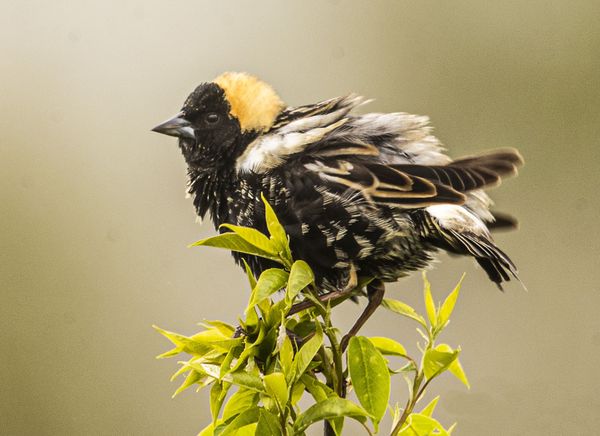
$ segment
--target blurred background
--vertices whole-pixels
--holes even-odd
[[[168,382],[177,361],[153,359],[170,346],[150,325],[192,334],[203,319],[222,319],[233,323],[247,302],[247,280],[225,251],[186,248],[188,243],[215,233],[210,222],[197,225],[191,200],[185,198],[185,166],[174,139],[150,132],[152,127],[177,111],[190,90],[226,70],[249,71],[272,83],[289,105],[309,103],[353,91],[375,99],[367,110],[409,112],[429,115],[438,135],[454,157],[496,147],[516,146],[528,161],[518,179],[511,179],[492,193],[498,208],[520,218],[519,232],[497,234],[497,240],[518,264],[528,292],[513,282],[502,295],[471,260],[444,257],[429,275],[437,299],[443,298],[466,270],[465,285],[444,340],[463,349],[461,360],[473,387],[468,391],[449,375],[435,383],[432,390],[441,394],[437,417],[447,425],[458,420],[458,435],[592,435],[600,425],[597,366],[600,355],[600,237],[597,229],[600,158],[600,3],[596,0],[515,1],[376,1],[324,0],[239,2],[196,1],[48,2],[23,0],[0,5],[0,83],[1,307],[0,434],[13,435],[194,435],[208,420],[207,394],[188,391],[175,399],[169,398],[178,384]],[[364,335],[389,335],[408,345],[419,340],[413,325],[382,309],[366,324]],[[389,287],[388,294],[421,308],[422,284],[419,274]],[[362,307],[348,303],[337,309],[338,323],[348,328]],[[404,383],[397,379],[393,399],[403,401]]]

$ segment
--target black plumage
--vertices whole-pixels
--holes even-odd
[[[179,137],[179,145],[188,165],[189,187],[198,215],[203,216],[209,211],[216,229],[222,222],[253,227],[266,232],[261,192],[270,202],[289,235],[294,258],[306,260],[314,270],[318,284],[324,291],[341,290],[357,275],[371,277],[387,283],[427,266],[438,249],[474,257],[497,285],[518,275],[514,263],[493,242],[486,224],[494,225],[494,216],[488,211],[491,201],[482,190],[498,184],[502,177],[515,174],[522,160],[516,149],[505,149],[453,161],[445,155],[438,141],[431,133],[427,118],[402,113],[354,115],[350,112],[364,101],[360,97],[352,95],[294,108],[286,107],[268,85],[249,75],[238,73],[225,73],[213,82],[201,85],[190,95],[178,115],[154,129],[159,132]],[[271,266],[270,261],[234,253],[235,260],[246,258],[256,274]],[[506,227],[514,222],[503,215],[499,223]]]

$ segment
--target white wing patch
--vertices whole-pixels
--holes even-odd
[[[251,171],[261,173],[280,165],[287,156],[300,152],[309,145],[321,140],[327,135],[348,122],[346,116],[354,108],[365,103],[364,98],[356,95],[350,95],[338,101],[339,108],[332,112],[299,118],[271,132],[260,136],[248,146],[246,150],[236,161],[236,169],[240,172]]]
[[[328,133],[344,124],[348,119],[341,119],[335,123],[325,127],[313,128],[306,132],[296,132],[280,134],[279,132],[265,135],[258,138],[250,144],[246,150],[236,161],[236,168],[238,172],[245,172],[252,171],[258,173],[263,173],[280,165],[285,158],[290,155],[301,152],[306,146],[319,141]]]
[[[489,232],[483,221],[478,217],[462,206],[442,204],[430,206],[424,209],[437,220],[441,227],[461,233],[469,233],[490,238]]]
[[[353,118],[345,131],[339,133],[337,139],[343,140],[368,141],[370,137],[387,135],[391,138],[380,148],[381,156],[381,162],[387,164],[398,164],[411,163],[423,165],[443,165],[448,163],[452,160],[443,153],[444,149],[438,139],[432,135],[428,117],[399,112],[397,113],[370,113]],[[330,138],[336,139],[335,132]]]
[[[494,222],[495,220],[494,216],[489,210],[493,203],[492,199],[482,190],[476,190],[466,193],[467,200],[465,201],[465,206],[476,215],[485,222]]]

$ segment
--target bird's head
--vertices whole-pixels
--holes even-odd
[[[222,165],[232,164],[252,140],[271,127],[284,106],[282,101],[271,86],[246,73],[224,73],[211,82],[200,84],[187,98],[180,112],[173,117],[151,130],[179,138],[179,144],[189,166],[201,169],[213,169]]]

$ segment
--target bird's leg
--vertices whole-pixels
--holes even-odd
[[[358,278],[354,264],[350,263],[350,268],[348,281],[342,290],[334,291],[317,296],[317,298],[321,303],[325,303],[329,301],[334,301],[338,304],[351,297],[352,295],[351,291],[355,289],[358,284]],[[306,300],[293,305],[287,315],[290,316],[314,306],[313,302],[309,300]],[[233,338],[238,338],[242,336],[246,333],[242,327],[238,326],[233,334]],[[288,330],[288,337],[290,333]]]
[[[351,337],[355,336],[365,323],[372,315],[381,303],[383,299],[385,291],[384,283],[380,280],[373,280],[367,287],[368,304],[365,309],[348,333],[343,338],[340,345],[342,352],[344,352]]]
[[[336,300],[344,300],[352,296],[348,292],[342,291],[334,291],[328,293],[317,296],[317,298],[321,303],[325,303],[329,301]],[[288,313],[288,315],[293,315],[314,306],[313,302],[309,300],[306,300],[299,303],[294,304]]]
[[[321,303],[325,303],[329,301],[336,300],[337,302],[341,302],[351,297],[351,291],[355,289],[358,283],[358,278],[354,264],[351,263],[350,266],[348,282],[346,284],[343,289],[331,292],[317,296],[317,298]],[[293,315],[314,305],[312,301],[307,300],[296,304],[294,304],[288,313],[288,315]]]

